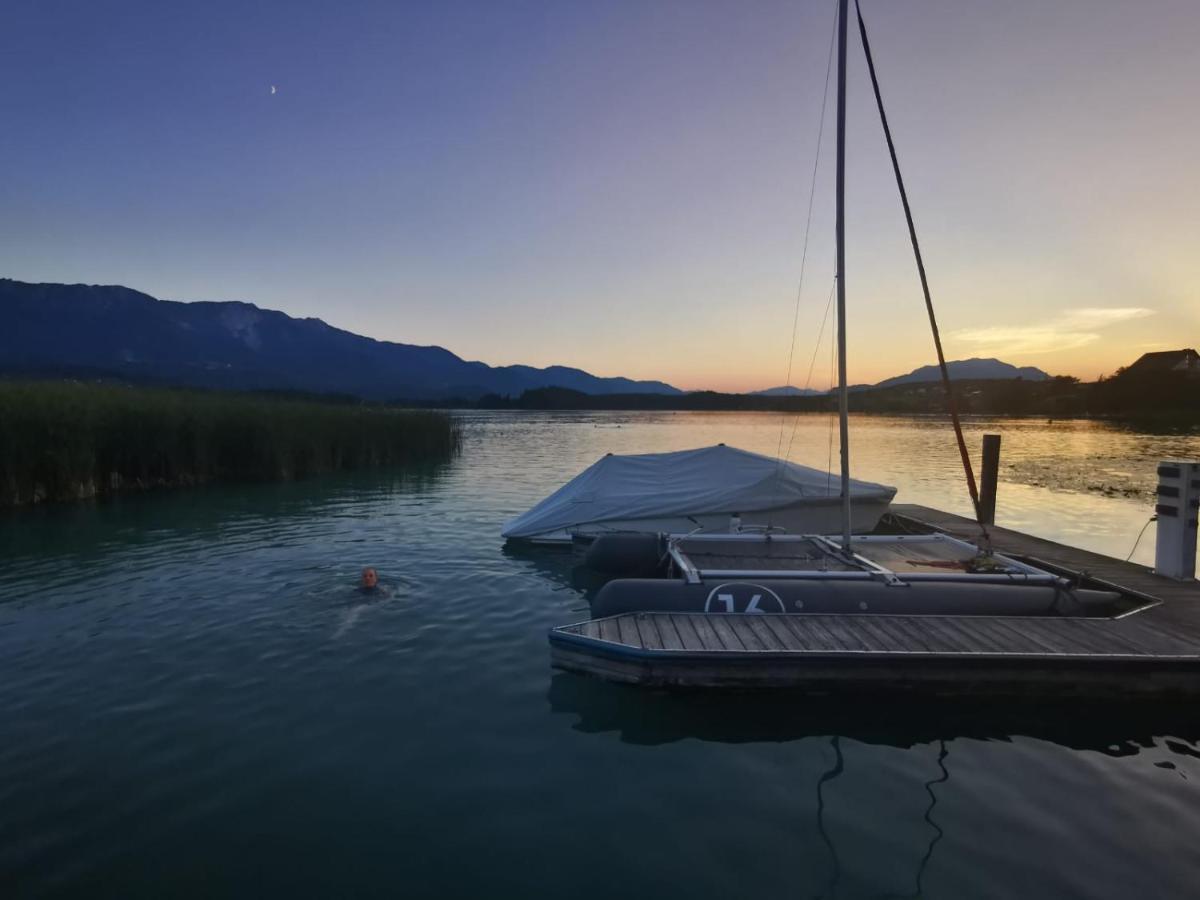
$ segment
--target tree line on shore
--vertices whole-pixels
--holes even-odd
[[[1037,381],[1019,379],[955,381],[953,385],[958,408],[963,414],[1065,417],[1095,416],[1155,420],[1187,426],[1200,425],[1200,380],[1181,372],[1137,372],[1123,369],[1114,376],[1088,384],[1066,375]],[[591,395],[560,388],[529,390],[516,397],[487,395],[474,404],[483,409],[716,411],[721,410],[801,412],[826,412],[837,409],[837,394],[798,396],[773,396],[702,391],[682,395],[632,394]],[[901,414],[938,414],[946,411],[945,391],[940,382],[920,382],[873,389],[853,389],[849,396],[850,411]]]

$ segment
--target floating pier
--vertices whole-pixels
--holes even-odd
[[[967,615],[629,613],[554,628],[550,634],[552,663],[557,668],[623,682],[662,687],[788,687],[818,693],[855,692],[933,693],[942,695],[1123,696],[1200,696],[1200,585],[1153,575],[1147,568],[1003,528],[991,528],[995,551],[1095,586],[1117,590],[1139,602],[1132,610],[1112,617],[983,616]],[[892,514],[902,527],[916,533],[938,531],[968,540],[979,527],[971,520],[927,507],[893,504]]]

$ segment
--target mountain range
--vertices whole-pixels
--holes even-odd
[[[995,380],[1020,378],[1029,381],[1043,381],[1051,377],[1047,372],[1035,367],[1018,367],[994,358],[972,358],[964,360],[950,361],[947,366],[951,378],[958,380]],[[874,385],[875,388],[884,388],[906,384],[939,381],[941,377],[938,365],[927,365],[915,369],[909,373],[883,380]]]
[[[1007,380],[1020,378],[1029,381],[1043,381],[1051,377],[1047,372],[1035,367],[1018,367],[994,358],[972,358],[947,362],[947,368],[953,380]],[[878,389],[910,384],[941,381],[941,374],[938,365],[928,365],[917,368],[906,374],[892,377],[874,384],[851,385],[849,390],[856,391]],[[813,396],[825,394],[830,392],[790,386],[780,386],[751,393],[757,396]]]
[[[597,376],[573,367],[494,366],[462,359],[447,349],[375,340],[330,326],[317,318],[296,318],[246,302],[168,302],[125,287],[26,283],[0,277],[0,372],[55,375],[100,376],[219,389],[276,390],[347,394],[375,400],[435,401],[456,398],[473,401],[487,394],[516,396],[527,390],[555,387],[591,394],[644,394],[677,395],[685,393],[665,382]],[[996,359],[969,359],[947,363],[952,377],[965,380],[1022,378],[1031,382],[1051,377],[1035,367],[1019,368]],[[853,385],[854,391],[939,380],[939,369],[931,364],[872,385]],[[784,385],[752,393],[761,396],[813,396],[827,392]]]
[[[814,396],[826,394],[829,391],[823,391],[807,388],[799,388],[791,385],[775,387],[758,391],[750,392],[752,396],[778,396],[782,397],[807,396]]]
[[[376,400],[474,399],[489,393],[513,396],[530,389],[557,385],[590,394],[650,393],[675,395],[682,392],[665,382],[602,377],[571,367],[494,366],[462,359],[445,348],[380,341],[341,330],[314,318],[299,319],[245,302],[168,302],[125,287],[28,283],[0,278],[0,371],[39,374],[99,375],[221,389],[278,390],[349,394]]]

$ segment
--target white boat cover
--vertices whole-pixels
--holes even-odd
[[[507,538],[527,538],[593,523],[718,513],[748,513],[791,506],[804,502],[840,496],[840,479],[823,471],[723,445],[690,450],[638,455],[607,455],[525,513],[508,522],[501,534]],[[896,488],[851,479],[851,498],[885,498],[890,502]]]

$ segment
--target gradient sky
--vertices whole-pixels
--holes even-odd
[[[0,51],[0,274],[25,280],[124,284],[167,299],[243,299],[380,338],[441,346],[486,363],[571,364],[599,374],[663,379],[685,388],[756,389],[784,382],[834,2],[677,0],[272,3],[11,1],[3,8]],[[989,356],[1091,379],[1147,351],[1200,344],[1200,4],[1192,0],[862,0],[950,357]],[[851,381],[874,381],[934,360],[906,233],[859,48],[852,42],[848,167]],[[826,129],[792,383],[804,384],[832,277],[832,128]],[[828,384],[829,356],[822,350],[812,383]]]

